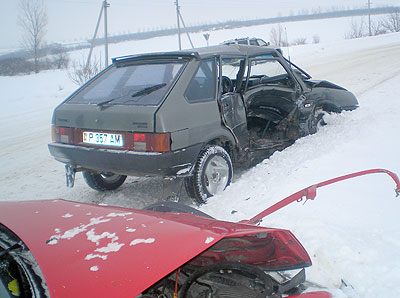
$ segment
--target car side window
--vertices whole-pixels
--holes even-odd
[[[226,58],[226,57],[221,59],[222,79],[223,79],[222,83],[223,93],[234,91],[238,91],[238,90],[242,84],[242,81],[238,82],[237,79],[242,80],[247,77],[247,67],[245,67],[245,61],[243,57],[234,57]],[[229,90],[224,90],[224,79],[229,82],[230,85]]]
[[[205,60],[200,62],[200,65],[195,75],[188,86],[185,92],[185,97],[189,103],[201,102],[206,101],[210,101],[215,99],[216,87],[216,70],[215,59],[211,60]]]
[[[272,77],[288,73],[286,71],[280,63],[276,60],[269,59],[267,60],[253,60],[251,63],[251,75],[252,77],[265,76]]]
[[[261,39],[256,40],[258,41],[258,45],[261,46],[268,46],[268,42],[267,44],[264,40]]]
[[[283,66],[279,61],[275,59],[268,58],[266,59],[255,59],[251,61],[251,65],[248,86],[250,88],[254,86],[263,85],[276,85],[288,87],[293,88],[294,86],[291,77]]]
[[[232,80],[236,80],[238,74],[240,69],[242,58],[223,58],[221,59],[222,67],[222,75],[227,77]]]
[[[251,40],[250,41],[250,45],[253,45],[258,46],[258,44],[257,40],[253,39]]]

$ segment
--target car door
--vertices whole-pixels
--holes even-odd
[[[261,137],[266,137],[269,131],[276,132],[278,129],[281,134],[273,136],[282,139],[295,139],[299,137],[299,108],[304,98],[302,95],[301,88],[285,63],[284,65],[277,57],[268,56],[268,57],[255,58],[249,60],[249,67],[244,96],[245,103],[247,110],[247,117],[253,119],[257,119],[266,126],[264,133],[258,135]],[[272,126],[276,129],[274,131],[270,130]]]
[[[245,105],[242,96],[240,92],[243,81],[243,77],[246,66],[246,61],[244,58],[232,57],[223,57],[220,61],[220,73],[219,77],[220,83],[220,94],[219,101],[220,105],[222,122],[233,134],[239,148],[244,149],[248,146],[248,142],[247,117]]]

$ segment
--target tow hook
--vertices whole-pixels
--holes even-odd
[[[72,188],[74,187],[75,175],[77,171],[76,168],[69,164],[67,164],[66,166],[65,164],[66,174],[66,186],[70,188]]]

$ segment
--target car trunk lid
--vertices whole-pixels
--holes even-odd
[[[84,104],[63,104],[55,112],[53,121],[56,126],[101,130],[129,131],[150,132],[154,132],[154,114],[156,111],[157,107],[153,106],[130,106],[114,105],[110,106],[105,110],[96,105]]]

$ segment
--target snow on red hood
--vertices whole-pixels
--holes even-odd
[[[123,208],[93,205],[61,200],[43,200],[45,201],[0,202],[0,222],[15,233],[27,245],[41,268],[51,295],[57,297],[102,297],[111,295],[115,297],[134,297],[153,284],[225,237],[230,237],[253,233],[267,232],[271,229],[214,220],[187,214],[171,214]]]

